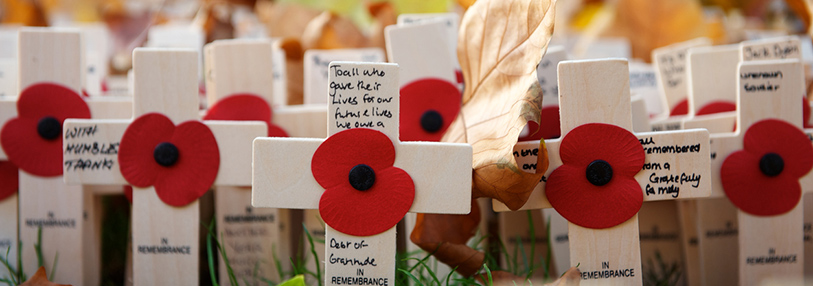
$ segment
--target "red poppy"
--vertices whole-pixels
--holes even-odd
[[[560,129],[559,106],[549,106],[541,109],[540,116],[540,121],[542,122],[542,126],[532,121],[528,121],[527,126],[529,131],[528,135],[520,137],[517,141],[534,141],[544,139],[552,139],[559,138],[561,134]]]
[[[198,121],[187,121],[175,126],[169,118],[159,113],[150,113],[137,118],[126,130],[121,142],[118,156],[122,174],[131,185],[138,187],[154,186],[159,198],[170,206],[184,206],[194,201],[207,192],[217,176],[220,161],[217,143],[214,136],[207,126]]]
[[[51,83],[38,83],[30,86],[22,91],[17,102],[18,117],[11,119],[4,125],[0,134],[0,142],[10,161],[24,171],[37,176],[49,177],[62,175],[63,170],[62,163],[62,124],[66,118],[90,118],[90,111],[84,100],[74,91],[66,87]]]
[[[703,115],[719,113],[725,112],[736,111],[736,105],[734,102],[726,101],[715,101],[705,105],[696,112],[696,115]]]
[[[400,139],[404,141],[439,141],[460,110],[461,96],[456,86],[450,82],[440,79],[428,78],[412,82],[401,88],[400,93]]]
[[[676,105],[675,106],[670,112],[670,116],[674,116],[687,115],[688,113],[688,99],[684,99]]]
[[[403,170],[393,166],[395,159],[395,148],[389,137],[374,129],[356,128],[339,132],[329,137],[318,147],[313,156],[311,166],[314,178],[325,190],[320,199],[319,211],[326,224],[343,233],[358,236],[370,236],[389,230],[398,223],[412,206],[415,193],[414,183],[409,175]]]
[[[268,137],[288,137],[288,134],[280,127],[271,123],[272,114],[272,110],[266,101],[260,97],[252,94],[235,94],[227,97],[221,100],[209,109],[203,120],[243,120],[264,121],[268,125]]]
[[[598,123],[592,123],[579,126],[566,134],[561,143],[560,152],[563,165],[554,170],[547,181],[546,194],[552,206],[569,221],[583,227],[598,229],[613,227],[631,218],[639,211],[643,201],[643,191],[634,177],[642,169],[645,159],[644,151],[638,139],[630,132],[617,126]]]
[[[813,146],[807,136],[798,128],[783,121],[774,119],[766,119],[753,124],[745,133],[743,141],[743,150],[732,153],[726,157],[721,168],[721,180],[724,191],[731,202],[741,210],[750,214],[760,216],[770,216],[782,214],[791,210],[799,203],[802,191],[799,180],[813,168]]]
[[[0,183],[0,201],[4,200],[10,196],[17,193],[19,184],[18,183],[18,168],[12,163],[8,161],[0,161]]]

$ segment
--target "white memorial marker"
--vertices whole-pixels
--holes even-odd
[[[632,125],[627,61],[622,59],[560,62],[558,75],[563,139],[546,140],[550,164],[547,173],[522,209],[550,208],[552,204],[569,222],[570,263],[580,265],[584,285],[626,285],[642,283],[641,262],[637,213],[644,201],[667,200],[707,196],[710,192],[708,146],[708,132],[704,130],[692,130],[665,132],[630,133]],[[518,163],[525,164],[536,162],[535,150],[537,142],[520,142],[515,147],[515,154],[519,154]],[[495,209],[500,211],[508,210],[506,206],[495,201]]]
[[[394,64],[374,63],[334,62],[330,65],[329,112],[329,139],[259,138],[254,140],[254,161],[252,202],[255,207],[318,209],[326,222],[326,285],[371,283],[366,281],[374,281],[382,285],[394,283],[395,271],[395,225],[408,212],[423,212],[465,214],[470,211],[472,148],[464,144],[417,142],[401,142],[398,138],[399,106],[398,93],[398,66]]]
[[[243,174],[241,180],[215,187],[215,213],[217,217],[217,235],[229,258],[230,265],[238,281],[254,281],[254,276],[279,282],[282,273],[277,273],[277,267],[284,269],[290,268],[286,258],[292,256],[288,242],[289,228],[287,217],[284,210],[266,208],[256,209],[251,206],[250,174]],[[219,40],[204,46],[206,70],[205,75],[210,110],[204,118],[208,120],[260,120],[270,124],[273,117],[270,105],[272,101],[272,45],[270,41],[256,40]],[[257,137],[278,136],[287,137],[286,132],[271,123],[266,132],[261,132]],[[221,259],[219,264],[220,284],[230,284],[225,262]],[[251,162],[250,152],[245,152],[246,158],[240,158],[240,162]],[[275,255],[283,265],[275,265],[273,259]],[[246,141],[244,148],[248,150],[253,139]]]
[[[119,143],[118,156],[108,155],[89,159],[95,162],[109,162],[111,168],[80,170],[66,177],[66,182],[89,184],[134,184],[132,218],[135,285],[170,285],[198,283],[198,251],[199,207],[197,198],[204,194],[212,184],[223,185],[239,185],[250,179],[243,173],[249,170],[247,142],[267,131],[263,122],[198,121],[197,53],[191,50],[179,49],[148,49],[137,49],[134,53],[134,88],[133,120],[68,120],[65,124],[66,130],[76,130],[74,143],[103,141]],[[64,158],[65,162],[80,159],[66,154]]]
[[[82,117],[88,118],[92,115],[98,118],[109,116],[108,110],[123,102],[93,101],[85,102],[79,95],[81,88],[80,32],[71,30],[23,29],[19,35],[19,85],[23,91],[17,102],[6,100],[0,102],[4,122],[2,134],[3,155],[20,168],[19,219],[20,239],[29,246],[23,247],[22,256],[24,268],[32,273],[36,270],[37,260],[33,246],[36,241],[39,228],[43,228],[42,253],[46,267],[52,268],[57,253],[62,261],[77,261],[77,263],[59,263],[55,275],[62,281],[79,285],[94,285],[98,282],[95,253],[87,242],[94,240],[85,223],[93,215],[84,215],[91,211],[85,200],[91,195],[80,187],[67,186],[63,183],[62,144],[63,139],[62,125],[65,118]],[[59,46],[59,51],[49,48]],[[4,217],[17,217],[12,214]]]

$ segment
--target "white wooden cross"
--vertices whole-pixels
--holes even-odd
[[[457,27],[457,15],[452,13],[440,18],[416,18],[408,17],[402,14],[398,18],[407,25],[390,25],[385,28],[385,39],[387,51],[388,61],[399,65],[399,90],[401,90],[401,104],[411,99],[414,108],[416,102],[422,102],[421,108],[430,107],[422,111],[422,116],[416,120],[406,121],[416,117],[400,115],[401,119],[399,127],[401,140],[408,141],[438,141],[445,131],[442,127],[450,125],[456,113],[450,116],[446,113],[446,118],[439,112],[431,107],[439,107],[444,103],[460,104],[460,94],[457,88],[456,68],[457,62],[456,57],[450,57],[448,45],[449,39],[453,39],[456,47],[457,31],[452,34],[450,27]],[[449,89],[437,89],[432,95],[432,99],[444,97],[449,101],[436,101],[421,99],[417,93],[406,94],[402,91],[407,85],[418,84],[422,80],[440,80],[448,83]],[[434,270],[438,277],[445,276],[453,270],[446,265],[436,262],[433,257],[427,263],[431,265],[437,264],[438,268]],[[408,213],[405,219],[405,228],[408,236],[413,230],[417,222],[417,213]],[[434,125],[427,121],[423,124],[421,119],[430,114],[436,114],[440,124]],[[408,238],[405,249],[410,253],[422,250]],[[437,140],[430,140],[426,136],[436,135]],[[414,261],[408,263],[413,266]]]
[[[394,142],[395,152],[394,166],[408,173],[414,184],[415,196],[409,212],[429,212],[463,214],[470,212],[470,179],[471,147],[464,144],[417,142],[398,142],[398,68],[397,64],[373,63],[331,62],[330,69],[329,109],[330,113],[329,134],[335,134],[343,130],[364,125],[381,132]],[[310,209],[317,209],[324,189],[315,179],[311,171],[313,154],[325,139],[257,138],[254,142],[254,159],[252,203],[255,207],[280,207]],[[382,283],[394,283],[395,271],[395,224],[388,230],[372,236],[361,237],[345,234],[335,230],[328,221],[326,228],[326,268],[325,280],[327,285],[337,285],[369,279]],[[374,220],[378,217],[336,217],[351,221]],[[382,206],[359,204],[348,208],[373,208]]]
[[[802,65],[797,58],[790,60],[776,60],[741,62],[738,72],[738,107],[737,132],[730,134],[714,134],[711,138],[713,189],[711,197],[725,197],[723,186],[720,177],[722,164],[730,154],[743,148],[743,136],[752,125],[764,119],[773,118],[781,120],[801,129],[802,115],[799,99],[804,93]],[[741,210],[737,211],[739,246],[738,268],[740,285],[757,285],[767,279],[802,279],[802,237],[802,204],[800,203],[786,213],[769,216],[755,216]],[[772,257],[792,257],[800,259],[785,263],[767,262],[763,263],[761,259]],[[808,175],[799,180],[803,190],[808,192],[813,186],[813,176]],[[773,90],[761,89],[762,86],[771,86]],[[706,248],[701,239],[701,251]],[[699,221],[704,221],[701,212]],[[756,74],[760,76],[749,76]]]
[[[627,60],[621,59],[606,59],[602,60],[571,61],[561,62],[558,71],[561,117],[563,138],[573,129],[586,123],[603,123],[616,125],[628,130],[632,129]],[[640,185],[644,201],[667,200],[707,196],[711,190],[708,150],[708,132],[704,130],[686,130],[682,131],[635,133],[645,152],[645,162],[642,170],[635,175],[635,179]],[[592,229],[569,223],[570,258],[571,264],[580,264],[584,285],[626,285],[642,283],[639,240],[638,215],[634,216],[628,220],[613,227],[602,229]],[[548,171],[527,202],[521,209],[550,208],[545,192],[547,178],[554,170],[563,165],[559,152],[562,140],[545,140],[550,164]],[[529,164],[536,161],[533,142],[520,142],[515,147],[515,155],[519,164]],[[605,278],[608,270],[622,273],[621,277]],[[508,211],[506,206],[495,201],[495,211]]]
[[[690,48],[708,46],[712,43],[708,38],[698,38],[695,39],[658,48],[652,51],[652,59],[656,72],[656,80],[663,97],[662,104],[662,108],[664,111],[661,116],[654,118],[657,121],[664,120],[675,112],[676,107],[681,105],[686,108],[686,113],[678,111],[674,116],[678,116],[682,114],[688,115],[688,87],[687,83],[688,71],[686,66],[687,60],[687,53]]]
[[[132,225],[134,256],[134,285],[163,285],[198,284],[198,232],[200,225],[198,199],[182,207],[169,206],[158,198],[154,187],[140,188],[135,187],[133,194]],[[162,113],[176,124],[198,119],[197,51],[182,49],[169,49],[139,48],[133,53],[134,71],[134,89],[133,120],[147,113]],[[246,160],[248,151],[247,144],[255,137],[266,133],[266,125],[261,122],[205,121],[217,141],[220,163],[215,185],[243,185],[250,179],[244,172],[249,172],[250,164]],[[132,120],[66,120],[64,126],[65,130],[78,130],[73,143],[109,142],[118,145]],[[65,162],[82,158],[93,161],[109,162],[110,168],[77,170],[64,178],[67,183],[96,184],[127,184],[121,173],[117,156],[113,154],[103,154],[93,157],[86,154],[82,157],[66,155]],[[160,249],[176,249],[171,253],[161,252]]]
[[[717,285],[723,283],[733,283],[739,279],[739,269],[737,261],[737,254],[739,250],[737,233],[738,227],[737,210],[734,205],[715,190],[712,194],[711,198],[685,202],[684,221],[688,229],[697,230],[694,239],[695,243],[691,245],[695,252],[686,254],[698,257],[698,263],[688,265],[696,267],[697,279],[695,284],[710,285]],[[738,48],[740,61],[771,60],[771,59],[794,58],[801,60],[800,44],[798,39],[788,38],[742,42]],[[706,128],[713,134],[728,134],[734,128],[737,112],[731,112],[723,114],[700,116],[684,122],[684,128]],[[720,83],[708,81],[697,81],[692,84],[697,85],[695,90],[707,90]],[[700,98],[694,102],[706,102],[703,98],[708,93],[694,93],[690,96]],[[718,155],[712,151],[712,162],[719,161]],[[713,67],[704,65],[698,69],[716,69]],[[733,72],[720,70],[720,74],[726,73],[738,76]],[[729,87],[736,92],[739,86],[735,84]],[[720,182],[716,178],[712,180],[717,188]],[[773,55],[774,45],[780,53]],[[803,91],[793,91],[786,89],[790,93],[803,93]],[[716,146],[713,138],[712,147]]]
[[[45,176],[34,170],[20,169],[19,215],[20,237],[29,247],[23,247],[22,257],[24,266],[32,273],[36,269],[37,261],[33,245],[37,240],[38,228],[43,227],[42,249],[45,267],[53,267],[55,257],[58,252],[61,259],[55,277],[66,282],[85,285],[94,285],[98,282],[98,245],[87,243],[97,238],[89,223],[94,213],[87,199],[92,198],[93,190],[80,187],[68,187],[62,181],[62,174]],[[19,32],[19,60],[20,64],[19,85],[24,90],[42,83],[54,83],[70,90],[78,96],[81,89],[81,71],[80,34],[74,30],[24,29]],[[119,108],[122,104],[127,105],[126,101],[93,99],[86,102],[92,116],[99,118],[111,117],[109,110]],[[8,125],[4,122],[18,115],[16,100],[4,99],[0,104],[5,129]],[[62,131],[60,125],[52,125],[54,139],[62,137]],[[17,217],[16,211],[12,214],[4,215],[4,219]],[[16,206],[16,200],[6,200],[4,204],[12,203]],[[16,155],[18,159],[27,160],[27,156]],[[16,231],[17,223],[14,223],[14,240],[16,240]],[[43,108],[48,108],[45,101],[41,101]],[[80,261],[77,263],[65,263],[64,261]],[[2,158],[9,158],[7,153],[3,153]],[[16,135],[10,141],[22,138]],[[57,51],[49,47],[61,47]],[[57,157],[55,162],[62,164]]]
[[[215,213],[217,217],[217,233],[221,244],[225,249],[238,281],[254,281],[255,270],[258,277],[278,281],[281,277],[281,273],[277,273],[277,266],[272,258],[278,257],[283,265],[278,265],[282,270],[290,267],[285,258],[293,256],[289,242],[290,228],[287,211],[265,208],[256,209],[251,206],[250,180],[241,180],[239,185],[215,187]],[[204,50],[206,90],[210,108],[231,95],[252,95],[264,100],[269,107],[272,100],[272,45],[270,41],[262,40],[219,40],[205,45]],[[219,277],[221,285],[230,283],[225,263],[221,258],[219,268]],[[241,158],[241,162],[251,162],[250,153],[245,151],[246,158]],[[251,140],[245,142],[245,150],[250,150]],[[263,132],[258,137],[266,137],[267,133]],[[231,106],[238,109],[246,106]],[[324,114],[324,108],[319,109]]]

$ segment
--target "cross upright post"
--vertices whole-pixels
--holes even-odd
[[[471,147],[464,144],[417,142],[401,142],[398,138],[399,105],[398,94],[398,68],[397,64],[375,63],[331,62],[330,66],[329,111],[329,138],[325,139],[259,138],[254,141],[254,166],[252,188],[252,204],[256,207],[281,207],[319,210],[326,223],[326,255],[325,281],[328,286],[374,280],[380,283],[394,283],[395,271],[395,225],[407,211],[464,214],[470,212],[471,164]]]

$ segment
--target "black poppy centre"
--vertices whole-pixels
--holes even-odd
[[[784,169],[784,161],[781,156],[775,153],[766,153],[760,160],[759,165],[761,172],[765,175],[769,177],[774,177],[780,174]]]
[[[594,160],[587,166],[586,171],[586,177],[588,181],[592,184],[596,186],[601,186],[605,185],[610,182],[613,176],[613,170],[610,164],[603,160]]]
[[[162,166],[167,167],[171,166],[175,164],[179,158],[179,151],[177,147],[173,144],[168,142],[162,142],[157,145],[154,150],[154,158],[157,163]]]
[[[53,140],[59,137],[62,129],[60,121],[55,118],[50,116],[47,116],[40,119],[37,125],[37,131],[40,137],[46,140]]]
[[[420,119],[420,123],[422,128],[426,131],[430,133],[434,133],[440,131],[443,125],[443,118],[441,114],[435,110],[430,109],[423,113]]]
[[[351,186],[357,190],[361,191],[365,191],[369,189],[374,185],[376,178],[374,170],[369,166],[364,164],[360,164],[355,166],[350,170],[349,175],[349,181]]]

